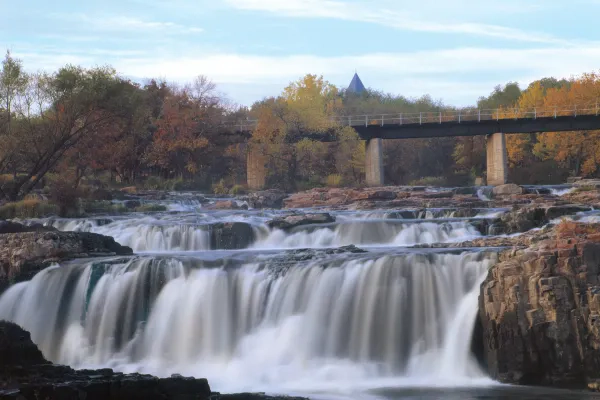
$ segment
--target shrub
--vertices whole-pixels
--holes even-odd
[[[341,187],[343,184],[343,179],[341,174],[331,174],[327,176],[326,181],[326,185],[330,187]]]
[[[52,203],[56,204],[58,207],[58,214],[61,216],[75,215],[79,214],[79,199],[81,195],[80,191],[74,185],[67,181],[59,179],[50,183],[50,188],[48,196]]]
[[[27,199],[17,202],[11,202],[0,206],[0,218],[5,219],[20,218],[24,219],[31,218],[39,218],[52,215],[58,213],[58,207],[46,201],[42,201],[38,199]]]
[[[163,205],[159,204],[145,204],[135,208],[136,213],[137,212],[158,212],[167,211],[167,207]]]
[[[109,201],[95,200],[83,201],[81,206],[83,213],[123,213],[129,211],[123,204],[119,203],[113,203]]]
[[[586,186],[581,186],[577,187],[574,191],[574,193],[578,193],[585,192],[594,191],[598,190],[596,186],[590,185],[584,185]]]
[[[227,188],[223,179],[221,179],[218,183],[213,185],[212,188],[212,192],[217,195],[227,195],[229,192]]]
[[[248,192],[245,186],[241,185],[235,185],[230,189],[229,193],[232,195],[242,195]]]

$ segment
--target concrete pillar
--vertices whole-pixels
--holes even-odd
[[[381,138],[367,140],[366,145],[365,168],[367,186],[383,186],[384,182],[383,152],[382,139]]]
[[[265,165],[266,163],[266,157],[261,153],[260,149],[249,146],[247,156],[247,182],[249,189],[254,190],[259,190],[265,188],[267,170]]]
[[[505,184],[507,183],[508,175],[508,168],[507,151],[505,137],[504,133],[496,133],[487,136],[487,144],[486,148],[487,162],[487,184],[494,186]]]

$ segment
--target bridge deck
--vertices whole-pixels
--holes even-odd
[[[553,108],[535,108],[530,110],[518,109],[478,110],[473,109],[405,114],[361,115],[340,116],[331,118],[332,126],[350,126],[355,129],[361,138],[366,140],[375,138],[388,139],[397,139],[487,135],[500,132],[508,134],[600,130],[600,113],[599,102],[582,107],[574,106],[568,110]],[[244,121],[242,125],[234,125],[235,132],[250,135],[258,121]],[[302,136],[325,142],[337,140],[331,132],[308,134]]]

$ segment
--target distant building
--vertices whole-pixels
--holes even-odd
[[[362,82],[357,73],[355,73],[348,87],[347,91],[352,93],[356,93],[359,94],[365,91],[366,89]]]

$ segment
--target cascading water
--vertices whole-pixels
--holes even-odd
[[[163,376],[175,373],[206,377],[217,390],[278,390],[334,389],[341,384],[347,389],[384,379],[405,379],[457,383],[484,377],[468,352],[477,304],[478,286],[493,262],[493,256],[481,253],[449,254],[403,254],[383,255],[368,253],[361,255],[314,259],[281,263],[279,259],[253,259],[228,267],[210,268],[210,263],[174,257],[140,257],[127,260],[110,260],[53,267],[39,273],[31,281],[15,285],[0,297],[0,318],[15,321],[31,332],[33,339],[50,360],[78,367],[111,367],[128,372],[141,371]]]
[[[321,227],[302,228],[289,233],[277,229],[269,231],[265,234],[260,235],[253,248],[318,248],[343,246],[352,244],[360,246],[376,245],[381,246],[409,246],[420,244],[450,242],[462,241],[481,236],[480,232],[467,221],[451,222],[417,222],[405,223],[400,220],[396,221],[390,220],[370,220],[368,221],[352,221]]]

